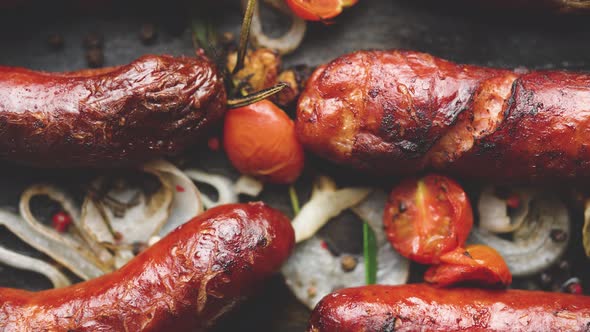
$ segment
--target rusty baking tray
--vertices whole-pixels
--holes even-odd
[[[293,54],[283,60],[288,65],[301,64],[316,65],[353,50],[372,48],[384,49],[395,48],[414,49],[459,62],[501,67],[523,67],[541,69],[567,69],[590,70],[590,20],[582,16],[554,16],[550,14],[477,9],[463,4],[451,4],[445,1],[361,0],[357,6],[346,12],[331,25],[311,24],[303,45]],[[114,65],[126,63],[145,53],[193,54],[193,48],[188,23],[188,16],[181,5],[172,1],[109,1],[99,9],[85,10],[61,1],[38,1],[20,9],[0,11],[0,64],[50,71],[74,70],[87,67],[83,45],[84,36],[96,32],[104,37],[104,65]],[[281,276],[268,281],[265,290],[220,323],[216,331],[304,331],[309,311],[298,302],[285,286]],[[38,170],[2,163],[0,169],[0,206],[16,206],[20,192],[29,184],[39,182],[53,182],[74,190],[100,172],[89,170]],[[392,183],[395,179],[371,179],[311,157],[312,171],[307,171],[297,187],[303,200],[309,193],[309,184],[314,172],[325,172],[342,181],[362,183]],[[177,161],[190,165],[198,165],[236,178],[236,173],[221,153],[214,153],[197,146]],[[38,290],[50,287],[50,283],[41,276],[0,265],[0,286]],[[341,251],[359,252],[360,245],[348,245],[351,236],[362,236],[355,222],[347,222],[347,216],[341,216],[337,226],[324,232],[342,246]],[[226,5],[212,12],[220,31],[238,32],[241,12],[237,2],[226,1]],[[589,264],[582,254],[580,234],[574,232],[568,260],[575,274],[583,278],[582,282],[590,287]],[[291,213],[286,187],[270,186],[265,189],[262,198],[287,213]],[[2,229],[0,233],[0,243],[33,256],[43,256]],[[143,44],[138,36],[141,26],[146,23],[154,24],[157,32],[156,40],[148,45]],[[64,47],[57,51],[48,45],[48,37],[55,32],[63,37]],[[284,29],[281,19],[270,19],[264,24],[271,33]],[[413,266],[412,280],[419,280],[421,267]],[[581,211],[573,210],[575,220],[582,220]],[[527,284],[522,280],[517,286]]]

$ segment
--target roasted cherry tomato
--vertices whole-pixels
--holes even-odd
[[[304,165],[304,153],[302,145],[297,140],[294,128],[294,123],[284,112],[271,102],[265,100],[251,105],[229,111],[225,117],[223,146],[231,162],[241,173],[254,176],[268,182],[284,184],[294,182],[301,173]]]
[[[400,254],[417,262],[425,264],[437,264],[441,255],[464,245],[473,224],[473,215],[471,206],[466,194],[459,184],[447,177],[436,175],[429,175],[419,179],[413,178],[404,181],[392,190],[384,214],[384,225],[389,241]]]
[[[311,21],[319,21],[333,18],[339,15],[344,8],[352,6],[358,2],[358,0],[286,0],[287,4],[295,14],[303,19]]]
[[[512,281],[512,276],[504,260],[498,252],[492,248],[484,245],[472,245],[465,248],[458,248],[441,256],[440,260],[442,264],[430,267],[424,277],[425,281],[443,287],[460,284],[465,285],[465,284],[500,288],[508,287]]]

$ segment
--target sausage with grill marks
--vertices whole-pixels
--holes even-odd
[[[298,136],[306,148],[328,159],[372,173],[401,176],[431,170],[496,181],[529,181],[541,179],[559,179],[590,178],[590,74],[560,71],[534,71],[526,73],[468,65],[460,65],[419,52],[395,51],[362,51],[343,56],[318,68],[312,76],[299,100],[296,127]]]

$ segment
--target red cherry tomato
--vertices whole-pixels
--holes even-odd
[[[442,264],[430,267],[424,277],[425,281],[443,287],[460,284],[468,284],[498,288],[503,288],[509,286],[512,281],[512,276],[504,260],[498,252],[492,248],[484,245],[472,245],[465,248],[458,248],[441,256],[440,260]]]
[[[458,247],[463,246],[473,225],[473,215],[471,206],[466,194],[459,184],[447,177],[436,175],[429,175],[419,179],[409,179],[402,182],[392,190],[385,210],[383,219],[386,233],[390,242],[399,253],[408,258],[423,264],[431,264],[438,263],[440,256]]]
[[[66,232],[68,228],[72,221],[70,215],[65,212],[62,211],[57,213],[52,216],[52,224],[55,230],[61,233]]]
[[[286,0],[287,4],[296,15],[303,19],[311,21],[319,21],[333,18],[339,15],[344,8],[352,6],[358,2],[358,0]]]
[[[241,173],[258,177],[267,182],[283,184],[294,182],[302,172],[304,164],[304,153],[302,145],[297,140],[294,127],[294,122],[280,109],[271,102],[265,100],[251,105],[229,111],[225,117],[223,146],[231,162]]]

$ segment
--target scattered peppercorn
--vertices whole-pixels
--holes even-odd
[[[123,234],[117,231],[115,232],[114,232],[113,236],[115,240],[115,241],[120,242],[123,238]]]
[[[48,42],[49,47],[54,50],[59,50],[63,48],[64,46],[64,40],[62,35],[57,33],[52,33],[48,38],[47,42]]]
[[[143,251],[148,247],[146,244],[147,243],[139,242],[134,242],[132,245],[132,251],[134,255],[137,255]]]
[[[218,151],[220,147],[219,137],[210,137],[208,141],[208,146],[211,151]]]
[[[580,295],[584,292],[579,279],[575,277],[569,279],[562,285],[562,289],[566,292],[573,294]]]
[[[92,48],[94,49],[89,49],[86,53],[86,58],[88,66],[92,68],[99,68],[103,66],[104,64],[104,57],[103,50],[99,48]]]
[[[406,212],[407,208],[406,204],[402,201],[400,201],[399,204],[398,208],[400,213]]]
[[[563,242],[567,240],[567,233],[564,231],[560,229],[552,229],[550,233],[550,235],[551,239],[555,242]]]
[[[548,273],[546,272],[542,272],[540,276],[540,281],[543,286],[549,286],[553,280],[552,276]]]
[[[558,268],[564,271],[565,271],[569,270],[570,266],[569,262],[567,260],[563,260],[559,263]]]
[[[83,42],[84,48],[88,49],[89,50],[91,49],[102,48],[103,44],[103,38],[100,34],[96,33],[88,33],[84,38]]]
[[[569,285],[567,289],[570,293],[574,294],[579,295],[583,294],[583,289],[580,283],[573,283]]]
[[[506,203],[509,208],[515,209],[519,207],[521,203],[521,200],[518,194],[516,193],[515,193],[511,195],[506,199]]]
[[[52,220],[52,224],[54,229],[59,232],[62,233],[66,232],[72,222],[70,215],[63,211],[61,211],[53,215]]]
[[[357,266],[358,262],[356,258],[350,255],[343,255],[341,258],[341,266],[342,270],[346,272],[350,272],[354,270]]]
[[[224,32],[222,35],[221,42],[225,44],[231,43],[235,42],[235,37],[234,33],[230,32]]]
[[[155,25],[150,23],[142,24],[139,35],[142,42],[143,43],[147,45],[152,44],[155,40],[157,36],[157,33]]]

